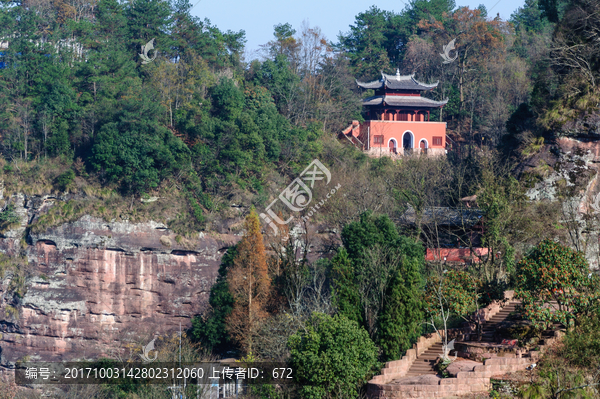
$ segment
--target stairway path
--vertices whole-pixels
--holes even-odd
[[[430,347],[415,360],[407,372],[406,377],[416,376],[430,374],[436,375],[437,373],[434,367],[438,356],[442,354],[442,343],[440,342],[434,344]],[[515,311],[519,301],[509,301],[504,307],[489,320],[484,323],[482,335],[482,342],[494,342],[494,335],[498,325],[506,320],[511,313]]]
[[[415,360],[407,372],[406,377],[422,375],[427,374],[432,374],[436,376],[437,372],[434,368],[434,366],[438,356],[442,353],[442,343],[440,342],[434,344],[423,353],[419,356]]]
[[[482,342],[488,342],[492,343],[495,342],[495,333],[499,325],[507,319],[510,314],[515,311],[517,306],[520,302],[518,301],[509,301],[504,307],[489,320],[484,323],[482,330]]]

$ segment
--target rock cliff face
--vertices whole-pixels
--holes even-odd
[[[534,185],[527,194],[531,200],[560,201],[562,209],[561,221],[566,228],[561,241],[566,244],[584,253],[591,268],[600,269],[600,182],[599,178],[600,162],[600,141],[596,140],[569,138],[563,137],[548,145],[540,152],[521,165],[521,172],[532,172],[537,175],[539,180]]]
[[[10,199],[21,219],[21,226],[6,233],[0,240],[0,251],[14,259],[25,254],[23,264],[27,264],[22,298],[13,293],[17,274],[7,270],[1,284],[0,329],[1,364],[5,367],[26,356],[32,360],[67,360],[98,357],[126,344],[167,332],[189,327],[192,318],[207,306],[210,287],[215,281],[222,254],[240,238],[232,235],[201,235],[191,240],[176,236],[161,224],[152,222],[137,224],[122,222],[108,222],[88,216],[41,233],[31,234],[26,227],[50,205],[53,198],[16,196]]]

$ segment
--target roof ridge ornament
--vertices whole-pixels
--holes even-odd
[[[401,75],[398,67],[395,75],[387,74],[381,71],[381,79],[369,82],[361,82],[356,79],[355,80],[358,86],[367,89],[372,89],[377,90],[381,89],[400,90],[418,90],[422,91],[434,89],[439,84],[439,80],[433,84],[422,83],[415,78],[415,73],[407,75]]]

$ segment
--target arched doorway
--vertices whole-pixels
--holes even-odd
[[[388,144],[390,152],[396,154],[397,152],[397,143],[395,139],[390,139]]]
[[[402,139],[404,149],[412,149],[414,146],[414,138],[412,132],[408,131],[403,134],[403,141]]]

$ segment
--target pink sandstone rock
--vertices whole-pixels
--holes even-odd
[[[17,302],[18,315],[4,318],[0,323],[1,364],[7,366],[26,356],[33,360],[69,360],[105,356],[128,343],[144,344],[155,336],[179,330],[180,322],[184,330],[190,326],[192,317],[206,309],[210,289],[216,278],[221,258],[226,249],[240,239],[236,236],[212,234],[186,240],[179,239],[163,225],[151,222],[137,224],[122,222],[107,223],[101,219],[86,216],[77,221],[49,229],[45,232],[30,235],[30,244],[24,249],[29,261],[30,277],[24,297]],[[5,313],[9,304],[15,305],[14,299],[7,291],[12,275],[6,275],[0,286],[1,303],[0,312]],[[14,238],[0,239],[0,250],[10,256],[15,254]]]
[[[456,360],[449,365],[446,370],[451,376],[455,377],[458,372],[465,371],[473,371],[474,367],[482,365],[482,363],[470,360]]]

